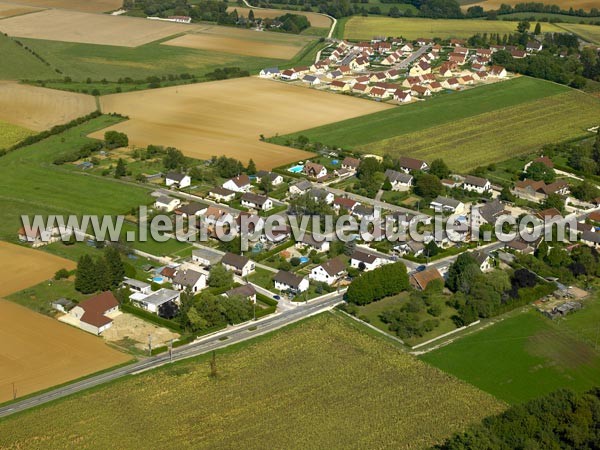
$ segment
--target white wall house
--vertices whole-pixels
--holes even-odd
[[[181,205],[181,200],[174,198],[165,196],[161,196],[156,199],[154,204],[154,208],[169,212],[171,212]]]
[[[172,187],[172,186],[180,188],[185,188],[191,186],[191,177],[188,175],[175,172],[170,172],[165,176],[166,187]]]
[[[334,258],[312,269],[310,275],[309,273],[309,278],[317,282],[322,282],[331,285],[338,281],[345,273],[345,266],[342,260],[338,258]]]
[[[306,278],[300,277],[290,272],[284,271],[279,271],[273,279],[274,283],[275,289],[281,292],[287,292],[300,293],[308,290],[309,286],[309,280]]]
[[[492,186],[490,181],[486,179],[470,175],[465,178],[463,185],[463,189],[472,192],[477,192],[482,194],[491,190]]]

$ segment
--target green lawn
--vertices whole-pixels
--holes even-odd
[[[52,78],[60,76],[49,67],[11,39],[0,32],[0,53],[1,57],[0,70],[0,79],[16,80],[26,78],[38,79],[39,78]]]
[[[587,344],[574,336],[572,332],[561,329],[562,325],[553,322],[532,310],[506,319],[485,329],[473,333],[437,350],[423,355],[421,359],[510,403],[520,403],[548,393],[562,387],[568,387],[577,391],[583,391],[598,385],[600,378],[600,354]],[[573,317],[570,321],[592,322],[598,318],[598,312],[595,308],[592,313],[596,319],[586,315],[590,312],[585,310],[575,313],[582,318]]]
[[[49,281],[45,281],[37,285],[16,293],[9,295],[7,299],[40,313],[52,316],[55,311],[51,306],[51,302],[61,298],[65,298],[76,301],[84,300],[87,296],[75,290],[73,280],[53,280]]]
[[[275,275],[275,273],[259,267],[255,268],[255,272],[248,277],[248,281],[249,281],[269,290],[273,288],[273,282],[272,280]]]
[[[598,17],[587,17],[573,16],[564,14],[533,12],[516,12],[518,13],[504,14],[499,16],[500,20],[516,19],[520,19],[520,20],[533,18],[538,21],[546,18],[549,21],[555,20],[568,23],[593,22],[598,21]],[[542,32],[546,32],[545,27],[546,23],[540,22],[542,28]],[[561,27],[560,23],[554,25]]]
[[[0,206],[2,213],[0,220],[0,239],[14,240],[21,223],[20,218],[22,214],[30,215],[65,214],[121,214],[130,211],[132,207],[150,203],[151,199],[146,189],[118,182],[112,178],[105,178],[88,175],[82,172],[68,170],[60,166],[53,165],[52,161],[59,155],[77,148],[92,140],[85,135],[118,122],[116,117],[102,116],[86,123],[27,147],[19,149],[0,158]]]

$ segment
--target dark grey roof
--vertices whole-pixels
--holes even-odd
[[[222,264],[234,267],[237,269],[241,269],[249,262],[248,258],[244,256],[231,253],[226,253],[221,260]]]
[[[293,185],[293,186],[302,191],[306,191],[312,187],[312,183],[310,181],[306,180],[301,180]]]
[[[166,179],[174,180],[178,182],[181,182],[187,175],[181,173],[175,172],[170,172],[166,174]]]
[[[412,180],[413,176],[412,175],[390,169],[385,170],[385,177],[389,179],[392,183],[398,182],[403,183],[408,183]]]
[[[495,224],[496,220],[497,220],[498,216],[504,212],[504,206],[497,198],[492,201],[488,202],[484,205],[479,208],[479,212],[482,217],[490,224]]]
[[[362,250],[355,250],[351,256],[351,258],[368,264],[371,264],[375,262],[377,258],[375,255],[361,251]]]
[[[192,255],[200,259],[204,259],[210,262],[208,264],[216,264],[221,261],[223,256],[219,253],[215,252],[215,251],[208,248],[197,248],[192,251]]]
[[[455,199],[441,196],[439,196],[434,200],[431,202],[434,203],[440,204],[443,206],[449,206],[455,208],[459,206],[461,202]]]
[[[217,195],[226,197],[227,196],[231,195],[235,195],[235,191],[230,190],[226,188],[220,187],[214,187],[208,192],[210,193],[208,194],[213,193]]]
[[[600,233],[598,233],[590,231],[584,231],[582,234],[581,239],[585,241],[591,242],[596,244],[600,244]]]
[[[197,202],[191,202],[191,203],[178,207],[177,210],[179,213],[189,215],[194,215],[203,210],[207,208],[208,205],[199,203]]]
[[[200,279],[203,275],[202,273],[189,269],[187,270],[178,270],[173,278],[173,284],[180,285],[186,287],[193,287]]]
[[[268,200],[268,197],[253,193],[249,192],[242,195],[241,199],[246,202],[261,206],[265,204]]]
[[[372,215],[374,212],[374,208],[366,205],[358,204],[360,205],[355,206],[354,210],[352,211],[357,215],[361,216],[365,216]]]
[[[293,288],[293,289],[297,289],[302,281],[304,279],[290,272],[286,271],[279,271],[273,279],[276,282],[284,284]]]
[[[254,287],[250,284],[246,284],[229,290],[224,293],[228,296],[226,297],[238,296],[242,296],[246,298],[255,296],[256,295],[256,291]]]
[[[488,180],[483,178],[470,175],[469,175],[465,177],[465,179],[464,183],[467,184],[479,187],[484,187],[488,181]]]

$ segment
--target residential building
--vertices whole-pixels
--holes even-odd
[[[315,201],[322,201],[330,205],[334,202],[335,196],[334,194],[324,189],[318,188],[311,188],[308,193],[308,196]]]
[[[176,215],[180,215],[184,218],[193,217],[197,217],[202,215],[207,211],[208,205],[196,202],[191,202],[184,205],[180,205],[175,211]]]
[[[298,276],[293,273],[286,271],[280,270],[273,278],[275,289],[281,292],[290,292],[294,294],[305,292],[309,287],[309,281],[306,277],[302,277]]]
[[[180,206],[182,200],[166,196],[160,196],[155,200],[154,207],[155,209],[159,209],[168,212],[173,212],[176,208]]]
[[[169,172],[165,177],[165,182],[167,187],[171,187],[173,186],[179,188],[185,188],[191,186],[191,177],[185,174],[174,172]]]
[[[123,282],[123,287],[127,287],[130,291],[134,292],[138,292],[144,294],[149,294],[152,292],[151,285],[148,283],[134,279],[126,277]]]
[[[242,297],[256,304],[256,295],[257,293],[255,288],[250,284],[245,284],[226,291],[224,295],[231,298],[231,297],[238,296]]]
[[[317,282],[322,282],[331,285],[337,282],[344,276],[345,270],[345,263],[339,258],[334,258],[312,269],[309,278]]]
[[[145,310],[163,317],[168,317],[173,316],[178,309],[180,302],[180,292],[175,290],[163,288],[148,295],[140,294],[134,294],[129,298],[133,304]]]
[[[413,176],[408,173],[396,171],[388,168],[385,172],[385,176],[390,182],[392,186],[392,190],[397,191],[409,190],[413,183]]]
[[[237,192],[248,192],[251,188],[250,178],[246,174],[241,174],[223,183],[222,187],[229,190]]]
[[[311,233],[305,232],[301,239],[296,243],[296,247],[302,248],[307,247],[318,252],[327,252],[330,247],[330,243],[323,237],[315,238]]]
[[[215,187],[210,190],[208,196],[219,202],[229,202],[235,199],[236,191],[221,187]]]
[[[419,272],[412,273],[409,279],[410,284],[416,289],[425,290],[430,283],[437,280],[439,282],[443,284],[444,280],[437,268],[431,267]]]
[[[284,180],[282,176],[276,173],[262,170],[256,173],[256,182],[261,183],[263,178],[267,178],[272,186],[277,186],[283,183]]]
[[[353,268],[359,269],[363,271],[370,271],[375,269],[381,266],[383,262],[381,258],[373,254],[357,249],[352,253],[351,257],[350,266]]]
[[[303,195],[309,192],[309,191],[312,187],[312,183],[310,181],[306,180],[302,180],[292,185],[287,189],[289,193],[294,196]]]
[[[434,211],[439,212],[455,214],[460,214],[465,212],[465,205],[461,202],[455,199],[439,196],[437,198],[431,201],[430,206]]]
[[[343,210],[348,211],[346,212],[352,213],[354,207],[360,204],[356,201],[350,198],[344,197],[336,197],[333,203],[333,207],[336,211]]]
[[[493,259],[487,254],[484,251],[478,250],[471,252],[471,256],[476,260],[479,265],[480,270],[483,272],[487,272],[493,269]]]
[[[304,174],[309,177],[318,179],[323,177],[327,175],[327,169],[323,165],[311,162],[307,162],[304,166],[303,170]]]
[[[463,185],[463,189],[472,192],[476,192],[480,194],[486,193],[492,189],[492,186],[490,181],[486,179],[479,177],[469,175],[465,177]]]
[[[192,293],[196,293],[207,287],[206,286],[207,279],[205,274],[195,271],[191,269],[186,270],[177,270],[173,279],[173,287],[178,290],[182,291],[187,290],[191,291]]]
[[[245,277],[249,275],[254,272],[255,268],[255,262],[244,256],[231,253],[226,253],[223,257],[221,262],[224,267],[228,270],[233,272],[241,277]]]
[[[414,171],[427,171],[429,168],[428,164],[424,161],[408,157],[400,157],[399,160],[400,169],[407,173]]]
[[[223,255],[211,249],[204,247],[206,248],[197,248],[192,251],[192,261],[203,267],[209,268],[221,262]]]
[[[267,68],[263,69],[259,72],[259,76],[262,78],[278,78],[281,74],[280,70],[276,67],[271,67],[273,68]]]
[[[345,157],[341,164],[342,168],[350,170],[354,172],[358,170],[361,161],[357,158],[347,157]]]
[[[69,311],[70,316],[78,320],[76,323],[78,327],[85,331],[98,335],[110,328],[113,322],[113,318],[119,311],[119,303],[111,291],[107,291],[102,293],[81,302]]]
[[[273,208],[273,201],[269,198],[265,196],[249,192],[246,193],[241,196],[241,202],[242,206],[249,208],[265,211],[269,210]]]

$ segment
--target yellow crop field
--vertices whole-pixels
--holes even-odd
[[[306,16],[312,27],[325,28],[329,28],[332,22],[328,17],[318,13],[300,11],[290,10],[263,8],[252,8],[255,17],[257,18],[270,19],[282,16],[287,13]],[[244,7],[232,6],[234,7],[228,7],[227,12],[237,11],[240,16],[247,17],[251,9]]]
[[[15,125],[0,121],[0,149],[7,148],[17,143],[26,137],[32,135],[33,132],[25,128]]]
[[[582,38],[588,41],[593,43],[600,44],[600,26],[595,25],[591,25],[570,23],[559,24],[561,27],[578,35]]]
[[[0,423],[0,448],[56,449],[77,447],[89,449],[125,448],[129,449],[155,448],[229,449],[233,447],[247,449],[322,448],[421,449],[439,443],[446,437],[486,416],[503,411],[506,406],[489,395],[430,366],[405,353],[381,337],[368,334],[348,319],[325,313],[246,345],[241,349],[217,355],[217,378],[210,378],[207,356],[142,374],[5,420]]]

